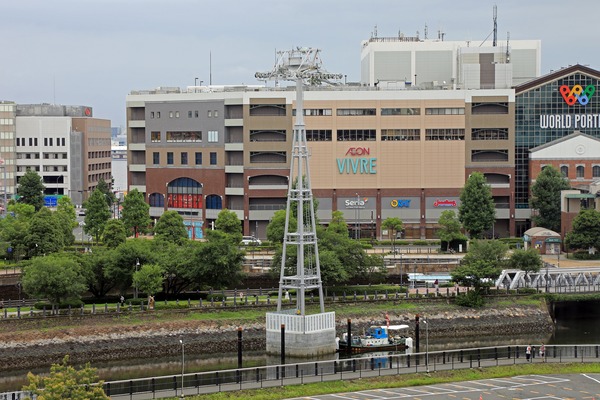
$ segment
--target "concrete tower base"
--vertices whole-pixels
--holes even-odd
[[[266,332],[266,350],[267,354],[281,354],[282,336],[282,325],[285,325],[285,355],[292,357],[303,357],[307,358],[319,355],[331,354],[336,352],[335,329],[335,313],[331,312],[309,315],[295,315],[296,310],[291,310],[274,313],[267,313],[266,316],[267,327]]]

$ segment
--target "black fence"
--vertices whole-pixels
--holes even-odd
[[[113,399],[123,398],[138,399],[169,397],[185,395],[202,394],[245,389],[256,389],[279,386],[396,375],[402,374],[473,368],[479,368],[528,363],[599,362],[599,345],[554,345],[546,347],[544,355],[540,355],[538,346],[529,358],[526,354],[526,346],[505,346],[477,348],[407,354],[377,353],[369,353],[362,357],[292,364],[266,366],[207,372],[182,374],[139,379],[105,382],[104,391]]]

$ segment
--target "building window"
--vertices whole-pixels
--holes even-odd
[[[214,143],[218,142],[218,131],[208,131],[208,142],[213,143]]]
[[[29,146],[33,146],[33,140],[32,139],[34,138],[29,138]]]
[[[157,118],[161,118],[161,114],[159,110],[156,114],[157,116]]]
[[[420,141],[420,129],[381,129],[381,141]]]
[[[153,164],[155,165],[159,165],[160,163],[160,153],[158,152],[153,152]]]
[[[199,116],[199,112],[197,109],[194,114],[195,118],[198,118]]]
[[[210,110],[208,110],[207,113],[208,118],[211,118],[212,116],[212,111]]]
[[[560,168],[560,171],[562,175],[566,178],[568,178],[568,173],[569,169],[568,166],[564,165],[563,164]]]
[[[600,166],[596,165],[594,165],[592,169],[592,174],[594,178],[599,178],[600,176]]]
[[[180,112],[178,111],[175,112],[175,117],[178,118],[180,117]]]
[[[61,145],[64,146],[65,146],[65,138],[61,138]],[[37,142],[37,137],[36,140]],[[37,143],[36,144],[37,146]]]
[[[169,118],[173,118],[173,111],[169,111]]]
[[[453,129],[426,129],[426,140],[464,140],[465,136],[465,129]]]
[[[153,119],[154,119],[155,115],[155,113],[154,112],[150,112],[150,118]]]
[[[345,129],[343,130],[337,130],[337,141],[376,141],[376,131],[373,129]]]
[[[420,115],[420,108],[382,108],[381,111],[381,115],[383,116],[398,115],[409,115],[407,116],[416,115]]]
[[[167,164],[169,165],[173,165],[173,152],[167,152]]]
[[[214,117],[217,118],[218,116],[218,110],[214,110]]]
[[[508,140],[508,128],[473,128],[471,132],[471,140]]]
[[[304,115],[307,116],[332,116],[332,109],[304,109]],[[294,108],[292,112],[293,116],[296,116],[297,110],[295,109]]]
[[[202,142],[202,131],[167,131],[166,134],[166,142]]]
[[[336,114],[338,116],[375,116],[376,114],[376,109],[374,108],[356,108],[358,109],[350,108],[352,109],[340,108],[342,109],[337,109]]]
[[[217,153],[215,152],[210,152],[210,165],[217,165]]]
[[[464,108],[426,108],[425,113],[427,115],[464,115]]]
[[[306,137],[307,141],[332,141],[332,130],[328,129],[330,130],[306,130]]]
[[[45,137],[44,140],[44,147],[47,147],[48,145],[48,138]]]
[[[151,134],[151,142],[160,142],[161,140],[161,132],[159,131],[152,131]]]
[[[580,165],[579,164],[576,168],[576,178],[579,179],[583,179],[584,177],[584,170],[585,172],[584,166]]]
[[[164,195],[159,193],[153,193],[149,195],[149,203],[150,207],[164,207]]]
[[[195,164],[198,165],[202,165],[202,152],[195,152]]]
[[[182,152],[181,155],[181,165],[187,165],[188,163],[188,153],[186,152]]]
[[[192,111],[190,111],[192,110],[188,111],[188,118],[192,118]]]

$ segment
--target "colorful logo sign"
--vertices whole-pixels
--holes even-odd
[[[591,85],[586,86],[585,89],[580,85],[578,83],[571,88],[567,85],[562,85],[559,90],[564,100],[569,106],[573,106],[578,101],[580,105],[584,106],[588,104],[595,92],[595,86]]]
[[[454,200],[447,200],[449,199],[442,200],[438,199],[434,202],[433,206],[436,207],[455,207],[457,206],[457,202]]]
[[[411,200],[409,199],[393,199],[390,203],[391,207],[394,208],[409,208]]]

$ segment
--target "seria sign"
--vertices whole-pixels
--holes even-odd
[[[339,174],[376,174],[377,159],[373,157],[370,157],[370,148],[362,147],[350,147],[343,158],[337,158],[336,161]]]

